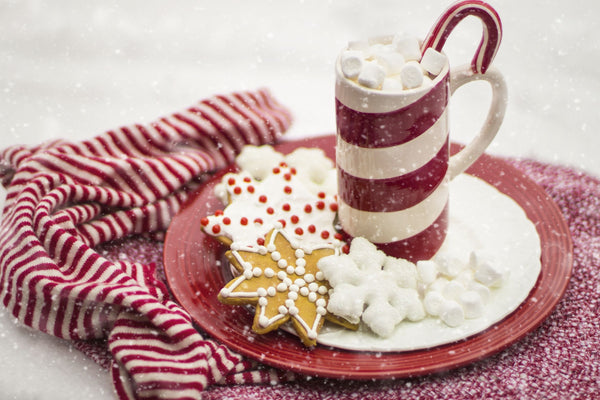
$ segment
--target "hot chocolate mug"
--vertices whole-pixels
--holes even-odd
[[[499,45],[501,34],[501,26],[497,15],[489,5],[479,1],[461,1],[445,12],[422,44],[422,51],[431,46],[440,51],[451,29],[467,15],[474,15],[483,20],[484,32],[482,42],[471,65],[460,67],[451,71],[447,61],[429,85],[397,92],[367,88],[348,78],[342,70],[340,56],[336,63],[336,117],[337,133],[336,156],[338,175],[338,218],[344,232],[351,237],[365,237],[389,255],[414,261],[432,258],[443,244],[448,226],[449,181],[464,171],[483,153],[498,131],[505,113],[507,98],[506,85],[500,71],[489,66]],[[461,85],[480,80],[489,82],[492,88],[492,101],[484,124],[478,135],[456,155],[449,156],[448,104],[451,96]],[[392,38],[379,38],[381,44],[391,43]]]

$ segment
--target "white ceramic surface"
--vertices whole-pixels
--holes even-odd
[[[0,144],[33,144],[53,138],[83,139],[123,124],[149,121],[156,117],[184,107],[213,93],[266,86],[295,113],[295,123],[287,136],[295,138],[334,132],[336,119],[333,110],[335,57],[348,40],[398,31],[409,32],[423,36],[450,0],[429,0],[407,10],[406,3],[392,0],[359,1],[355,0],[251,1],[224,0],[217,2],[140,0],[93,3],[65,0],[50,2],[1,0],[0,11]],[[494,63],[504,74],[509,88],[509,103],[503,127],[487,151],[494,154],[525,157],[579,167],[600,177],[600,160],[595,151],[600,148],[600,113],[600,82],[597,65],[600,61],[600,34],[596,26],[600,3],[591,0],[531,2],[490,0],[501,16],[504,28],[503,44]],[[5,310],[0,308],[0,391],[3,399],[114,399],[108,374],[63,341],[17,326]],[[489,90],[474,84],[460,89],[453,98],[451,128],[453,140],[467,144],[481,125],[489,100]],[[453,65],[468,63],[479,40],[480,22],[466,20],[455,31],[444,49]],[[481,119],[470,117],[475,112]]]
[[[332,325],[325,325],[318,338],[319,343],[352,350],[377,351],[383,352],[416,350],[457,341],[482,331],[512,313],[527,297],[537,280],[541,268],[540,255],[540,241],[534,225],[516,202],[485,182],[469,175],[462,174],[450,183],[450,197],[449,228],[445,242],[439,251],[439,255],[449,255],[467,260],[471,250],[493,255],[505,263],[501,266],[510,271],[505,282],[497,288],[492,288],[489,301],[485,303],[483,316],[473,319],[467,319],[458,327],[450,327],[437,318],[426,318],[418,322],[404,321],[398,325],[390,337],[384,338],[379,337],[363,327],[356,332]]]

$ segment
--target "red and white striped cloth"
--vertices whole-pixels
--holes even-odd
[[[132,125],[113,130],[81,143],[58,141],[34,148],[15,146],[0,152],[0,177],[8,192],[0,226],[0,301],[17,319],[28,326],[65,339],[80,340],[107,338],[113,359],[112,374],[115,389],[120,399],[162,398],[167,399],[199,399],[203,390],[211,384],[234,382],[244,383],[271,382],[289,378],[267,369],[255,369],[255,365],[216,343],[205,339],[195,330],[187,313],[168,298],[166,287],[155,276],[154,266],[125,261],[112,262],[93,249],[100,244],[136,234],[159,234],[166,230],[172,217],[206,174],[230,163],[245,144],[273,143],[291,124],[291,114],[265,90],[212,97],[184,110],[147,125]]]

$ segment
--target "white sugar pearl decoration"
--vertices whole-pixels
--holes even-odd
[[[259,318],[259,325],[262,327],[267,327],[269,324],[269,320],[266,316],[262,316],[262,314]]]
[[[286,278],[282,281],[289,287],[293,283],[291,279],[290,278]]]
[[[292,274],[295,272],[295,268],[294,267],[290,265],[291,266],[287,266],[286,270],[287,274],[291,275]]]
[[[249,280],[249,279],[253,278],[253,273],[251,269],[246,269],[243,273],[244,277]]]
[[[286,315],[288,313],[288,309],[283,305],[282,305],[278,307],[278,310],[279,314]]]
[[[320,281],[324,280],[325,278],[325,277],[322,271],[319,271],[315,274],[315,278]]]
[[[272,260],[277,262],[278,261],[281,259],[281,254],[279,252],[275,251],[274,250],[271,254],[271,256]]]
[[[305,256],[305,252],[301,249],[296,249],[295,252],[295,257],[301,259],[299,258],[303,258]]]
[[[264,288],[261,287],[257,289],[257,295],[262,298],[266,296],[267,294],[267,290]]]
[[[253,267],[252,263],[248,262],[243,262],[242,265],[243,269],[247,270],[251,270]]]
[[[325,299],[321,298],[317,300],[315,304],[319,307],[325,307],[327,303]]]
[[[276,288],[272,286],[271,285],[268,289],[267,287],[267,295],[271,297],[275,296],[276,294]]]
[[[309,295],[310,291],[309,291],[308,287],[304,286],[306,287],[301,287],[299,292],[302,296],[306,296],[305,297]]]
[[[300,258],[296,260],[296,266],[299,267],[305,267],[306,265],[306,260],[304,258]]]
[[[277,285],[277,291],[282,292],[287,291],[288,287],[285,283],[282,282]]]
[[[313,282],[309,284],[308,287],[311,292],[316,292],[318,290],[319,286],[316,282]]]
[[[298,293],[293,291],[290,291],[288,294],[288,298],[293,300],[297,300],[298,296]]]
[[[289,308],[289,313],[291,316],[295,316],[299,314],[299,309],[297,307],[293,306]]]
[[[267,253],[268,252],[266,247],[264,246],[259,246],[257,251],[258,253],[258,254],[262,255],[266,255]]]
[[[220,291],[220,293],[221,297],[225,298],[229,297],[229,296],[231,293],[230,289],[226,288],[222,288]]]
[[[264,297],[260,297],[258,300],[258,305],[262,307],[263,307],[267,306],[268,302],[268,300]]]
[[[315,278],[316,277],[312,274],[305,274],[303,279],[308,283],[314,282]]]
[[[289,308],[294,306],[294,300],[290,299],[286,299],[284,305],[285,303],[285,305],[289,310]]]
[[[305,274],[305,272],[306,272],[304,267],[296,267],[294,272],[298,275],[301,276]]]
[[[300,288],[299,289],[298,285],[293,284],[289,286],[289,290],[294,292],[298,292]]]
[[[304,279],[299,278],[295,280],[294,283],[296,285],[299,287],[302,287],[306,285],[306,281],[305,283]]]
[[[320,316],[325,316],[327,312],[326,308],[319,306],[318,306],[316,310],[317,314],[322,315]]]
[[[276,250],[276,246],[273,244],[268,244],[267,247],[266,246],[268,252],[274,252]]]
[[[252,271],[254,277],[259,277],[261,276],[263,272],[259,267],[255,267]]]
[[[328,293],[328,288],[325,286],[319,286],[318,291],[319,294],[324,295]]]
[[[274,270],[268,267],[264,270],[265,277],[270,278],[272,278],[275,274]]]
[[[279,271],[277,274],[278,279],[282,280],[282,281],[287,278],[287,275],[285,271]]]
[[[317,299],[317,294],[314,292],[310,292],[308,296],[308,300],[311,302],[315,302]]]
[[[283,259],[278,260],[277,263],[278,267],[284,269],[282,268],[286,268],[288,264],[287,265],[287,260],[286,260],[282,258]]]

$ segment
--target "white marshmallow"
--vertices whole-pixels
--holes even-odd
[[[399,287],[415,289],[417,288],[417,278],[418,278],[416,266],[408,260],[391,257],[387,257],[384,263],[383,270],[390,273],[391,277]]]
[[[333,255],[321,258],[317,261],[317,266],[323,274],[332,287],[336,287],[342,284],[347,284],[358,285],[361,283],[362,275],[360,271],[350,256],[343,254],[339,256]]]
[[[351,323],[355,324],[359,322],[363,312],[364,304],[364,292],[360,288],[346,283],[342,283],[330,294],[327,306],[327,310],[333,314],[341,317],[347,320]]]
[[[423,71],[421,67],[418,62],[414,61],[409,61],[403,66],[400,74],[403,85],[405,89],[412,89],[417,88],[421,86],[423,82]]]
[[[457,302],[452,300],[448,300],[441,305],[440,310],[439,316],[442,321],[451,327],[456,327],[461,325],[464,321],[464,312],[462,307]]]
[[[421,57],[421,53],[419,41],[416,37],[409,37],[400,35],[396,35],[393,39],[392,43],[396,50],[404,56],[405,60],[410,61],[420,61]]]
[[[453,278],[459,275],[461,271],[467,267],[467,263],[456,256],[449,254],[445,254],[441,255],[437,255],[435,259],[440,273],[448,277]]]
[[[437,51],[432,48],[427,48],[420,62],[423,69],[428,72],[434,75],[438,75],[442,70],[447,63],[447,59],[445,55]]]
[[[398,76],[393,76],[395,77],[386,77],[383,82],[381,90],[383,91],[390,92],[402,92],[404,88],[401,81]]]
[[[342,53],[340,60],[340,63],[342,72],[346,78],[352,80],[356,79],[359,75],[363,67],[364,63],[364,55],[362,51],[351,50],[347,50]]]
[[[457,300],[461,294],[463,294],[466,290],[464,285],[458,281],[452,280],[443,288],[442,293],[444,297],[450,300]]]
[[[396,325],[402,321],[403,317],[399,311],[388,303],[383,301],[379,301],[371,304],[366,308],[362,315],[362,320],[373,332],[382,337],[389,337],[393,332]]]
[[[381,51],[374,55],[375,60],[383,67],[386,72],[387,76],[395,75],[400,73],[405,63],[405,59],[400,53],[388,51]]]
[[[363,86],[373,89],[379,89],[381,86],[386,75],[383,67],[374,62],[365,62],[358,76],[358,83]]]
[[[465,318],[477,318],[483,315],[484,308],[483,301],[480,295],[475,291],[466,291],[459,296],[458,301],[462,307],[464,312]]]
[[[426,313],[417,291],[413,289],[400,288],[394,292],[391,300],[391,304],[400,311],[401,314],[406,316],[411,321],[419,321],[426,317]]]
[[[347,46],[348,50],[353,50],[362,51],[364,52],[368,50],[370,46],[368,41],[364,40],[356,40],[354,41],[350,41]]]
[[[437,265],[434,261],[430,260],[422,260],[417,262],[416,267],[419,279],[425,284],[428,285],[434,282],[438,275],[438,270]]]
[[[490,300],[491,293],[490,289],[486,286],[477,282],[473,281],[468,284],[467,289],[470,291],[474,291],[478,293],[482,299],[483,302],[486,303]]]
[[[442,292],[444,288],[449,282],[450,281],[446,278],[442,277],[438,277],[429,287],[429,290]]]
[[[471,256],[471,264],[474,268],[475,272],[474,276],[475,280],[489,287],[492,287],[501,285],[505,278],[506,272],[500,268],[497,261],[491,256],[473,252]]]
[[[352,240],[350,250],[348,255],[356,264],[361,271],[376,273],[380,272],[387,256],[382,251],[378,250],[376,246],[363,237],[357,237]]]
[[[430,291],[426,293],[423,302],[423,304],[427,313],[433,316],[438,316],[440,312],[442,304],[446,301],[442,294],[437,291]]]

